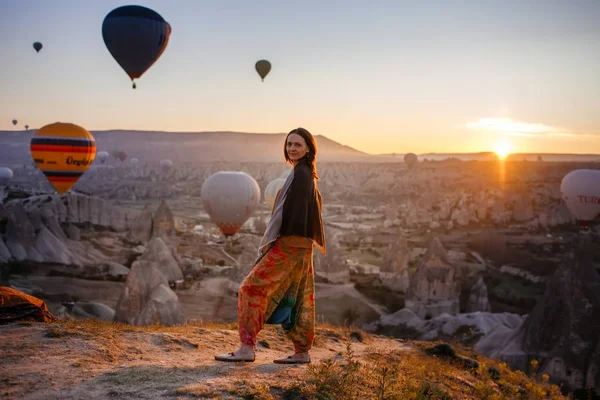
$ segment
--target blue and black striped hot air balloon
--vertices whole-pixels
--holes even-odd
[[[171,26],[156,12],[148,8],[135,5],[129,5],[116,8],[109,13],[105,18],[102,25],[102,33],[104,42],[112,56],[125,71],[132,80],[134,90],[137,86],[133,80],[138,78],[154,64],[166,49],[171,31]]]

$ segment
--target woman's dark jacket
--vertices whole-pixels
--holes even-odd
[[[282,223],[280,231],[280,236],[300,236],[310,238],[320,249],[325,255],[325,241],[322,217],[322,199],[315,178],[312,173],[311,167],[307,159],[303,159],[295,165],[293,173],[294,174],[292,182],[284,202],[283,209]]]

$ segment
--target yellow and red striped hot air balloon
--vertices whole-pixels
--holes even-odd
[[[36,131],[30,142],[30,148],[31,154],[37,166],[44,174],[60,195],[65,192],[73,186],[92,163],[96,154],[96,146],[94,137],[86,129],[74,124],[57,122],[43,127]]]

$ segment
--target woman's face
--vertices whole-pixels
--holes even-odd
[[[286,144],[286,149],[289,159],[294,163],[303,158],[308,153],[309,149],[303,137],[297,134],[293,133],[288,136]]]

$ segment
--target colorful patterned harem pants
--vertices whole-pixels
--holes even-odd
[[[274,324],[281,324],[287,337],[292,340],[296,352],[304,352],[310,350],[314,340],[315,323],[314,280],[312,243],[310,239],[294,237],[280,237],[254,267],[240,287],[238,295],[238,316],[240,339],[242,343],[255,346],[258,334],[265,323]]]

